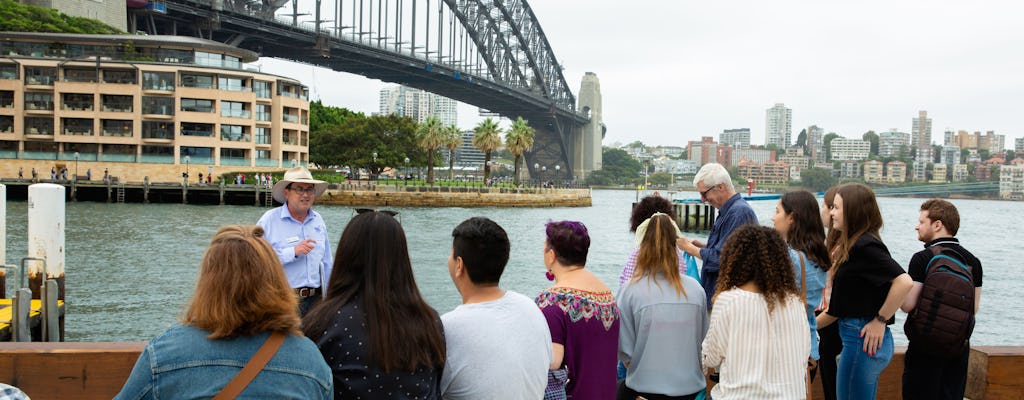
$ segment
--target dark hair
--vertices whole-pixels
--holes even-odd
[[[784,211],[793,218],[793,222],[786,233],[786,240],[793,249],[802,252],[810,259],[826,271],[831,267],[829,254],[825,246],[825,233],[819,208],[814,195],[807,191],[802,190],[783,194],[780,199],[780,203]]]
[[[789,256],[787,247],[780,234],[775,229],[748,224],[736,229],[730,234],[723,247],[721,254],[720,274],[716,285],[716,296],[724,291],[752,281],[757,285],[767,304],[770,314],[777,305],[783,304],[788,295],[800,296],[795,281],[795,274]]]
[[[826,247],[833,256],[834,256],[833,252],[836,248],[838,242],[839,232],[833,229],[831,216],[829,216],[829,225],[824,227],[828,230],[825,241]],[[823,197],[823,204],[831,211],[834,207],[834,200],[835,196],[838,191],[838,186],[831,186],[825,193]]]
[[[833,266],[838,266],[847,261],[850,250],[862,235],[867,234],[881,240],[879,233],[883,225],[882,217],[874,193],[868,186],[858,183],[847,183],[839,187],[836,195],[843,199],[843,228],[837,239],[837,249],[833,261]]]
[[[347,225],[340,239],[325,300],[311,311],[303,320],[303,331],[316,342],[326,330],[335,323],[334,318],[341,307],[356,300],[365,311],[370,361],[386,372],[397,370],[412,372],[421,367],[441,368],[444,364],[446,352],[442,328],[436,312],[423,299],[416,285],[408,252],[406,237],[400,224],[388,214],[379,212],[367,212],[355,216]]]
[[[939,199],[931,199],[924,202],[921,206],[920,211],[927,211],[928,218],[933,221],[940,221],[949,234],[955,236],[959,228],[959,214],[957,208],[951,203],[945,200]]]
[[[565,266],[585,266],[589,248],[591,242],[587,228],[583,223],[575,221],[562,221],[558,222],[547,222],[546,227],[547,245],[554,250],[557,262]]]
[[[687,297],[679,272],[679,259],[676,249],[676,242],[677,236],[676,229],[668,215],[651,216],[639,248],[633,280],[638,280],[644,277],[653,280],[658,274],[663,275],[672,285],[677,295],[681,294]]]
[[[497,285],[500,279],[508,260],[510,251],[510,242],[504,229],[492,220],[484,217],[473,217],[459,224],[452,232],[453,240],[453,258],[462,258],[471,282],[477,285]]]
[[[633,208],[630,220],[630,232],[635,232],[639,225],[656,213],[660,212],[669,215],[673,220],[677,220],[677,216],[671,202],[667,199],[663,197],[654,195],[643,197]]]

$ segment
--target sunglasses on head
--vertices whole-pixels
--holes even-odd
[[[355,211],[356,214],[362,214],[368,212],[378,212],[387,214],[393,217],[397,216],[399,213],[398,211],[390,210],[384,209],[386,210],[380,210],[369,208],[356,208]]]

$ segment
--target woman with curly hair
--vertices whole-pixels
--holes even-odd
[[[693,399],[706,385],[700,362],[700,347],[709,326],[705,294],[699,282],[680,273],[676,245],[678,227],[668,215],[655,212],[637,232],[643,239],[640,245],[635,272],[632,277],[616,296],[620,313],[619,358],[627,367],[626,379],[620,384],[617,398],[633,400],[639,395],[652,400],[671,399]]]
[[[591,241],[586,226],[578,221],[548,222],[545,227],[546,235],[544,250],[544,261],[548,278],[555,280],[555,285],[541,291],[535,299],[546,320],[551,334],[553,354],[549,375],[549,393],[559,394],[563,388],[569,399],[615,399],[615,368],[619,331],[619,311],[611,291],[597,276],[585,267]],[[569,384],[563,385],[567,377]]]
[[[243,368],[264,344],[283,337],[283,342],[259,373],[236,395],[240,398],[282,398],[325,399],[332,398],[333,386],[329,368],[313,343],[299,332],[298,301],[287,280],[274,250],[263,238],[264,230],[258,226],[231,225],[220,228],[213,238],[202,260],[194,294],[183,313],[180,323],[170,327],[148,343],[116,399],[191,398],[211,398],[218,394]]]
[[[893,340],[888,325],[894,323],[894,314],[913,285],[912,279],[891,257],[879,234],[883,224],[874,192],[864,184],[844,184],[838,188],[830,214],[833,220],[832,229],[838,232],[832,260],[834,272],[831,300],[828,309],[816,318],[821,328],[837,322],[843,348],[838,365],[836,387],[839,400],[875,399],[878,377],[893,357]]]
[[[799,295],[787,247],[780,234],[771,228],[747,225],[734,231],[724,244],[709,330],[703,344],[703,366],[717,369],[721,380],[711,391],[711,397],[717,400],[761,398],[780,399],[793,399],[806,397],[805,375],[810,346],[807,316]]]

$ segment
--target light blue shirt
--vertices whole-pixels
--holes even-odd
[[[265,230],[264,239],[270,243],[282,264],[289,284],[294,288],[310,287],[326,289],[326,284],[329,280],[333,265],[332,254],[324,220],[319,214],[311,209],[305,221],[300,222],[292,217],[285,204],[266,212],[256,223]],[[305,255],[296,256],[294,247],[307,238],[315,239],[316,244],[311,252]]]
[[[822,270],[818,265],[804,254],[804,268],[807,272],[807,300],[806,309],[810,333],[810,355],[814,360],[819,360],[818,340],[816,318],[814,311],[821,302],[824,288],[827,278],[827,272]],[[790,248],[789,252],[795,273],[797,287],[802,293],[801,281],[802,283],[800,255],[796,250]]]

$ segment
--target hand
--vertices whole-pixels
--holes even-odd
[[[676,246],[681,250],[686,253],[694,256],[699,258],[699,249],[692,244],[690,240],[683,236],[681,236],[676,239]]]
[[[885,323],[873,319],[863,327],[860,333],[860,337],[863,338],[863,351],[867,353],[870,356],[874,356],[882,345],[884,339],[885,327],[886,327]]]
[[[316,247],[316,242],[313,238],[309,238],[304,240],[294,247],[295,255],[296,257],[308,254]]]
[[[706,247],[705,243],[701,242],[697,240],[692,240],[691,242],[693,246],[697,247],[698,249],[700,248],[704,248]]]

